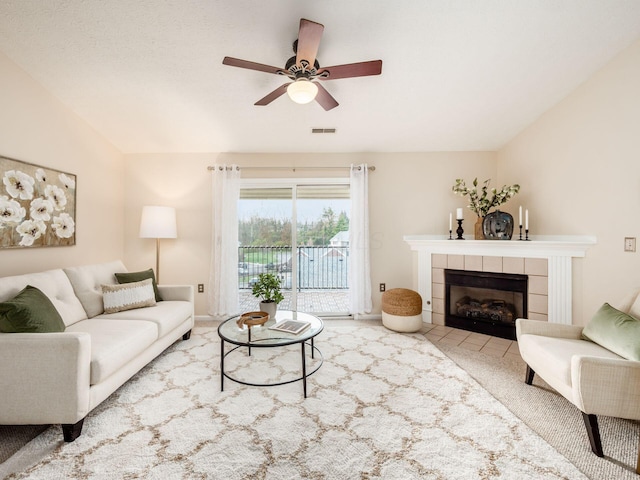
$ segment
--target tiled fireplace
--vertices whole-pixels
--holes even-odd
[[[571,324],[572,296],[572,259],[585,257],[588,247],[596,243],[594,237],[541,237],[531,241],[469,240],[447,240],[440,236],[422,235],[418,236],[405,236],[404,239],[417,254],[418,291],[423,299],[423,317],[426,322],[444,325],[446,308],[445,270],[453,270],[526,275],[528,282],[525,318],[549,321],[557,323]]]
[[[525,317],[528,310],[528,276],[521,274],[450,269],[444,269],[445,285],[444,314],[444,324],[447,326],[504,338],[512,340],[516,340],[515,323],[517,318]]]

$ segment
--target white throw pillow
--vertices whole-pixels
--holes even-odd
[[[151,279],[146,279],[142,281],[120,284],[116,284],[102,285],[104,308],[105,313],[112,313],[155,305],[156,301]]]

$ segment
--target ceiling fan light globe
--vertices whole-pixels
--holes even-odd
[[[300,104],[307,104],[314,100],[318,91],[318,87],[312,82],[306,79],[299,79],[287,86],[287,93],[293,102]]]

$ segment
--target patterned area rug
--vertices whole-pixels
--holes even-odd
[[[1,466],[7,478],[77,479],[134,478],[157,479],[189,478],[235,479],[252,478],[278,479],[301,478],[326,479],[380,478],[397,479],[586,479],[583,474],[483,389],[480,385],[420,334],[396,334],[378,326],[328,326],[315,340],[324,357],[324,365],[309,379],[308,399],[303,398],[301,382],[266,388],[246,386],[225,380],[225,392],[220,392],[219,339],[215,328],[198,326],[189,341],[179,342],[127,383],[87,417],[82,437],[69,445],[62,442],[60,426],[49,428]],[[300,346],[293,348],[253,349],[251,358],[241,349],[226,357],[230,373],[245,380],[272,381],[297,376],[300,366]]]

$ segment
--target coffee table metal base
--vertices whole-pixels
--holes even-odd
[[[280,382],[268,383],[253,383],[244,381],[233,377],[224,371],[224,359],[230,354],[241,348],[247,348],[250,356],[252,348],[261,348],[258,341],[254,341],[250,346],[238,345],[225,353],[225,342],[221,337],[221,391],[224,391],[224,377],[237,383],[249,386],[265,387],[283,385],[299,381],[303,382],[304,399],[307,397],[307,378],[316,372],[323,365],[323,357],[321,352],[314,344],[314,338],[310,338],[310,343],[304,342],[300,342],[301,348],[301,357],[302,375],[296,378]],[[319,364],[311,371],[307,373],[306,356],[306,346],[311,347],[311,358],[315,359],[316,352],[320,358]],[[270,345],[264,345],[264,347],[274,347]]]

